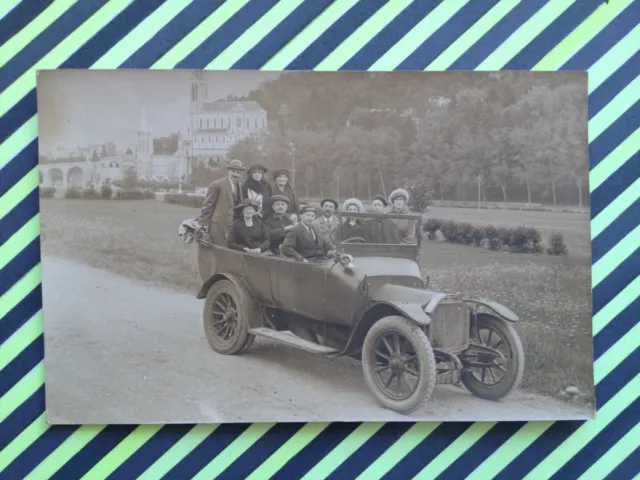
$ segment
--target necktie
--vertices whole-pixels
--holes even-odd
[[[234,182],[233,189],[234,187],[235,200],[235,204],[237,205],[241,203],[241,199],[239,186],[237,182]]]
[[[307,228],[309,232],[312,237],[314,242],[316,242],[316,237],[315,232],[312,227],[307,226]]]

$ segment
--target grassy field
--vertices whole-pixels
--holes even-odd
[[[569,257],[551,257],[546,255],[512,254],[459,245],[424,241],[420,264],[433,289],[493,299],[513,309],[523,320],[517,327],[521,335],[526,356],[526,364],[523,388],[540,393],[554,395],[569,385],[576,385],[583,393],[591,392],[593,387],[592,370],[590,271],[590,249],[585,220],[589,217],[573,213],[476,211],[472,209],[434,208],[428,214],[433,217],[469,221],[473,223],[509,227],[523,224],[540,228],[544,237],[553,230],[562,232],[570,250]],[[195,293],[200,287],[196,257],[196,245],[184,245],[178,238],[178,227],[181,220],[198,215],[196,209],[153,201],[90,201],[41,199],[42,253],[81,260],[90,265],[142,281],[185,289]]]

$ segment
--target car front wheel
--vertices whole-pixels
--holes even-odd
[[[422,402],[430,398],[436,383],[436,363],[431,345],[424,331],[408,319],[400,316],[391,316],[380,319],[372,326],[365,338],[362,350],[362,361],[364,377],[368,387],[379,402],[386,407],[399,413],[409,413],[417,409]]]

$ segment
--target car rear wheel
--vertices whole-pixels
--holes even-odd
[[[249,324],[248,315],[252,314],[256,306],[253,301],[244,297],[231,281],[221,280],[213,285],[208,292],[205,301],[203,318],[205,334],[210,346],[218,353],[229,355],[235,354],[248,347],[253,343],[253,335],[248,332]]]
[[[472,346],[462,357],[464,369],[461,375],[461,382],[473,395],[485,399],[497,401],[509,395],[519,384],[522,378],[524,369],[524,354],[521,340],[512,325],[500,319],[487,315],[479,315],[477,319],[476,331],[472,331],[471,343],[486,347],[498,353],[475,351]]]
[[[436,383],[436,363],[431,345],[424,331],[408,319],[400,316],[390,316],[381,319],[375,323],[367,333],[362,348],[362,361],[364,377],[368,387],[380,403],[390,409],[400,413],[409,413],[419,407],[422,402],[430,398]]]

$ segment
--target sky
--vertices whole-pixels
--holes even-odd
[[[184,129],[188,122],[190,83],[193,71],[188,70],[51,70],[38,72],[37,84],[39,134],[40,151],[45,152],[57,145],[68,146],[105,143],[112,140],[118,148],[124,149],[135,144],[136,130],[140,125],[143,108],[155,139]],[[237,95],[247,94],[263,82],[277,77],[281,72],[237,71],[227,71],[215,72],[205,71],[202,76],[208,85],[209,101],[225,98],[230,94]]]

